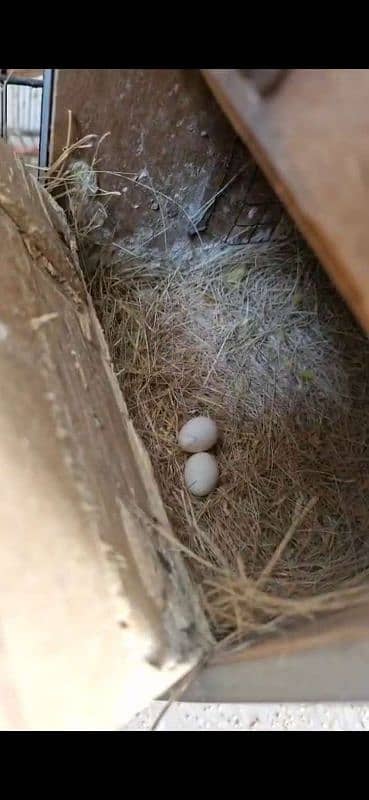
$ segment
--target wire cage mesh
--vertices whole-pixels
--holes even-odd
[[[5,139],[15,152],[32,168],[47,167],[50,131],[53,75],[53,70],[34,69],[24,70],[12,70],[5,68],[0,68],[0,136]]]

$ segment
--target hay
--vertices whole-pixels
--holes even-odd
[[[362,601],[366,593],[369,559],[367,491],[369,484],[369,398],[368,343],[306,249],[297,241],[291,245],[269,245],[266,249],[239,253],[219,252],[198,264],[179,266],[165,259],[158,263],[128,259],[117,267],[97,270],[90,287],[131,417],[148,450],[172,526],[186,550],[185,557],[198,588],[216,638],[234,642],[293,620]],[[183,486],[184,456],[176,446],[177,432],[183,422],[198,412],[212,415],[220,425],[223,439],[217,448],[221,479],[219,488],[204,500],[194,499]]]
[[[166,255],[154,260],[120,252],[108,262],[101,249],[101,260],[92,277],[87,262],[91,293],[110,348],[112,359],[133,422],[149,453],[170,521],[198,590],[216,639],[229,646],[304,618],[363,602],[368,596],[369,560],[369,512],[367,498],[369,483],[369,345],[306,246],[296,235],[287,243],[241,249],[199,248],[199,257],[182,264]],[[186,491],[183,480],[185,456],[177,447],[177,433],[183,422],[197,413],[210,414],[219,424],[223,438],[216,449],[221,479],[218,489],[203,500],[196,499]],[[78,226],[80,246],[86,248],[86,236]]]

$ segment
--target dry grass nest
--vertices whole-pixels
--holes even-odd
[[[110,347],[113,363],[134,424],[150,455],[167,512],[200,594],[215,637],[233,644],[292,620],[363,601],[367,593],[366,584],[369,574],[369,513],[368,504],[369,472],[368,343],[306,249],[299,241],[241,253],[218,252],[196,263],[181,266],[166,259],[155,263],[133,257],[98,270],[91,281],[91,292]],[[216,450],[221,476],[219,487],[205,499],[197,500],[186,491],[182,475],[186,456],[177,447],[177,433],[184,421],[199,413],[211,415],[219,424],[222,435]]]
[[[287,242],[239,249],[199,248],[197,257],[183,263],[166,256],[154,259],[121,252],[113,262],[103,256],[89,279],[91,293],[111,351],[112,360],[132,419],[150,455],[167,513],[196,585],[216,639],[231,646],[298,620],[363,602],[368,597],[369,559],[369,349],[367,340],[308,249],[297,235]],[[215,449],[220,471],[219,487],[205,499],[196,499],[185,489],[183,477],[185,457],[176,444],[180,425],[196,414],[210,414],[219,424],[222,438]],[[75,226],[82,250],[88,241],[85,227]],[[54,169],[51,189],[59,185],[59,172]]]

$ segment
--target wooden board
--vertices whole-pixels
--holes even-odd
[[[43,68],[22,69],[14,68],[7,68],[7,76],[11,76],[13,77],[29,79],[36,78],[42,78],[44,70]]]
[[[67,139],[68,108],[73,116],[72,141],[95,132],[99,137],[110,131],[99,150],[100,184],[105,190],[120,192],[120,196],[111,199],[104,234],[130,250],[144,247],[146,253],[161,253],[166,249],[175,256],[192,254],[201,246],[190,220],[194,219],[204,245],[218,243],[238,246],[270,235],[261,225],[249,227],[247,215],[262,196],[267,211],[271,205],[275,228],[282,215],[282,209],[273,192],[262,178],[255,164],[215,101],[198,70],[103,70],[61,70],[57,71],[55,86],[54,113],[51,160],[55,159],[62,151]],[[216,195],[208,214],[201,218],[201,208]],[[126,178],[110,174],[117,171],[126,174]],[[80,157],[88,158],[88,151],[81,151]]]
[[[369,69],[291,69],[273,92],[263,97],[255,83],[244,75],[242,70],[204,70],[204,76],[227,116],[258,162],[279,197],[283,202],[362,325],[369,333],[369,228],[367,219],[369,199]]]
[[[86,730],[118,727],[141,707],[186,673],[202,654],[207,629],[182,562],[158,531],[171,532],[145,450],[135,433],[111,367],[105,341],[85,289],[74,247],[62,214],[26,172],[9,148],[0,140],[0,467],[0,728],[9,730],[34,729]]]
[[[252,646],[241,649],[237,654],[218,656],[197,675],[182,697],[183,701],[204,702],[357,702],[369,702],[369,651],[368,604],[358,609],[348,609],[314,622],[299,626],[298,630],[286,631]]]

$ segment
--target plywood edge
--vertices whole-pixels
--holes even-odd
[[[180,557],[157,535],[157,522],[169,526],[146,453],[132,427],[111,368],[105,343],[69,242],[61,240],[52,221],[53,207],[46,194],[35,205],[27,178],[18,187],[28,224],[21,223],[16,204],[15,184],[6,181],[13,158],[9,150],[0,165],[0,371],[3,390],[0,397],[0,459],[3,477],[0,489],[0,722],[2,729],[112,729],[125,723],[133,714],[191,670],[209,644],[207,628]],[[54,242],[52,250],[38,234],[38,214],[41,232],[49,229]],[[69,293],[69,273],[73,272],[73,293]],[[160,553],[165,552],[167,567],[163,566]],[[62,262],[62,281],[57,267]]]
[[[275,636],[232,653],[216,655],[194,679],[182,697],[183,701],[196,702],[299,702],[365,702],[369,700],[369,665],[368,604],[363,604],[361,608],[349,609],[308,624],[300,630],[280,632]]]
[[[203,74],[211,90],[241,138],[250,150],[281,200],[314,250],[360,323],[369,333],[369,233],[366,219],[369,194],[367,175],[369,167],[368,129],[369,117],[367,98],[369,90],[369,70],[290,70],[290,74],[270,98],[263,99],[252,84],[237,70],[206,69]]]

